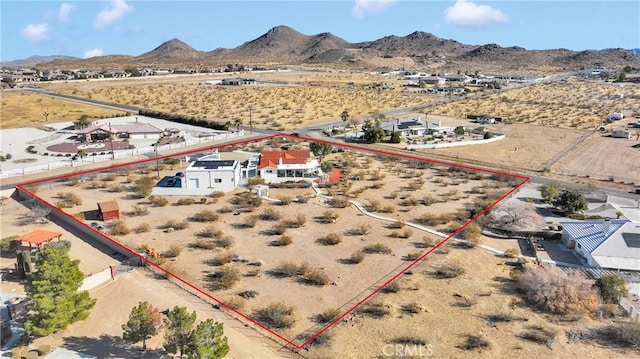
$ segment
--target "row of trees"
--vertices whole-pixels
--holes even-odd
[[[175,306],[172,310],[168,310],[164,319],[158,309],[154,307],[149,303],[144,301],[135,306],[130,313],[128,322],[122,325],[124,340],[133,344],[142,342],[143,350],[146,350],[146,340],[158,334],[164,327],[164,349],[168,352],[174,354],[178,353],[181,358],[205,358],[213,359],[226,357],[230,349],[224,333],[223,324],[210,319],[203,321],[196,325],[196,312],[189,313],[186,307]]]

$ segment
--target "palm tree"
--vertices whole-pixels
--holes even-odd
[[[236,130],[239,131],[239,128],[241,124],[242,126],[242,122],[243,122],[241,118],[236,118],[233,120],[233,124],[236,126]]]
[[[345,128],[347,124],[349,119],[349,114],[347,110],[344,110],[341,114],[340,116],[342,120],[345,124]]]
[[[83,158],[87,156],[87,154],[83,149],[79,149],[81,150],[78,150],[76,154],[80,159],[82,161]]]

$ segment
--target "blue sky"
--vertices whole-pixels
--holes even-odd
[[[211,0],[189,1],[115,0],[56,1],[0,0],[0,61],[9,61],[36,55],[64,55],[82,57],[116,54],[139,55],[151,50],[166,40],[178,38],[198,50],[209,51],[219,47],[232,48],[258,37],[276,25],[287,25],[306,35],[330,32],[350,42],[374,40],[389,35],[405,36],[416,30],[429,32],[439,37],[473,45],[496,43],[502,46],[519,46],[529,49],[567,48],[573,50],[616,48],[640,48],[640,1],[526,1],[516,0],[494,1],[464,0],[433,1],[387,0],[295,1],[223,1]]]

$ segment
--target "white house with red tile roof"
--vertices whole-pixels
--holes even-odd
[[[264,179],[267,183],[292,181],[307,180],[312,181],[321,174],[319,161],[311,158],[310,150],[288,150],[284,151],[278,150],[266,150],[261,153],[260,161],[258,167],[259,176]]]
[[[640,271],[640,223],[624,220],[610,219],[612,220],[595,220],[568,222],[560,222],[563,228],[562,241],[590,266],[613,269]]]

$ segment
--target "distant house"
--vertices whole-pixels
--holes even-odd
[[[615,130],[611,132],[611,137],[618,138],[631,138],[631,134],[630,131],[624,130]]]
[[[201,157],[191,162],[185,171],[185,176],[183,180],[184,188],[188,188],[190,193],[202,192],[204,195],[215,191],[229,191],[233,190],[239,185],[241,174],[240,162],[236,160],[224,160],[220,158],[220,154],[215,153],[213,154]]]
[[[594,267],[614,269],[640,271],[640,224],[626,220],[612,220],[600,221],[596,220],[569,222],[560,222],[563,228],[562,239],[563,243],[572,250],[587,264]]]
[[[380,124],[380,127],[384,130],[386,135],[391,135],[395,132],[399,132],[402,137],[423,136],[427,128],[426,124],[420,121],[419,117],[418,119],[393,119],[389,121],[386,121]]]
[[[129,124],[106,124],[89,126],[79,130],[75,131],[81,142],[90,142],[121,138],[138,139],[157,139],[161,138],[164,132],[162,129],[147,123],[133,123]]]
[[[267,183],[272,182],[279,182],[303,180],[312,180],[316,178],[321,174],[318,161],[311,158],[310,150],[291,150],[287,151],[273,150],[268,150],[261,153],[260,161],[258,167],[259,176],[264,179]]]
[[[220,81],[221,86],[222,85],[232,85],[236,86],[249,85],[253,85],[257,82],[253,79],[231,78],[225,78]]]

